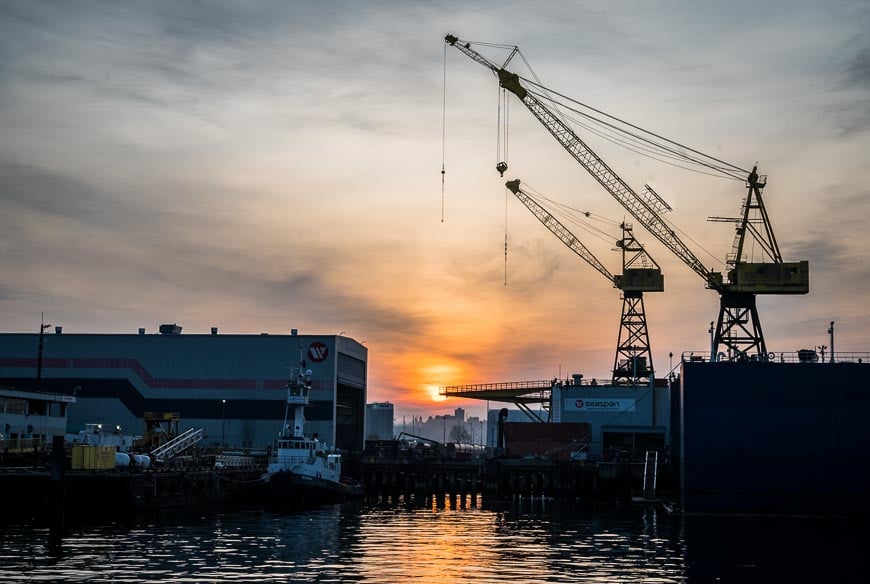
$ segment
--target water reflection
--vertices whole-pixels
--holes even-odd
[[[419,497],[395,495],[354,503],[293,512],[273,512],[256,509],[206,516],[163,516],[128,524],[87,525],[66,530],[60,557],[49,556],[49,529],[13,524],[0,527],[0,581],[145,582],[273,581],[278,582],[494,582],[611,582],[762,581],[805,580],[808,575],[823,581],[836,572],[840,581],[859,581],[868,567],[863,555],[867,539],[858,523],[853,530],[829,521],[785,520],[740,520],[716,518],[673,518],[652,507],[571,507],[540,499],[494,504],[469,495]],[[826,555],[831,562],[820,562],[815,551]]]

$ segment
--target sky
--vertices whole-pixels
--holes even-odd
[[[689,146],[769,176],[764,196],[785,261],[810,262],[810,295],[758,298],[767,347],[778,353],[828,344],[828,322],[836,321],[836,351],[870,351],[870,318],[866,306],[870,281],[870,6],[865,2],[302,2],[47,2],[6,0],[0,4],[0,312],[4,332],[37,331],[40,315],[69,332],[129,332],[175,321],[188,332],[262,333],[344,334],[365,343],[369,351],[368,400],[394,402],[397,417],[451,412],[457,406],[482,415],[481,402],[436,396],[442,385],[547,379],[572,373],[609,379],[622,304],[618,291],[550,234],[503,188],[506,178],[519,178],[550,198],[619,222],[626,213],[515,100],[510,111],[508,171],[502,179],[495,170],[498,93],[495,77],[452,47],[445,55],[443,36],[518,46],[544,85]],[[671,216],[709,267],[720,267],[733,240],[733,226],[707,222],[707,217],[737,215],[746,192],[739,183],[688,173],[589,138],[590,145],[635,189],[648,182],[675,208]],[[656,370],[663,375],[683,352],[709,350],[708,326],[719,315],[717,294],[640,228],[636,233],[665,272],[666,293],[647,295],[646,309]],[[607,243],[592,239],[593,252],[616,273],[621,259]]]

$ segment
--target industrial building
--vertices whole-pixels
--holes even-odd
[[[590,427],[589,457],[595,459],[608,459],[632,456],[648,451],[664,452],[670,440],[670,391],[668,385],[661,383],[642,386],[624,386],[581,384],[578,378],[570,384],[555,384],[552,389],[552,422],[557,423],[588,423]]]
[[[649,450],[664,453],[668,450],[671,438],[671,411],[670,388],[664,379],[642,385],[615,385],[597,380],[584,380],[582,375],[576,374],[568,379],[453,386],[441,388],[441,395],[515,404],[518,410],[507,410],[503,422],[525,422],[539,424],[538,431],[542,441],[550,430],[547,423],[562,424],[589,424],[589,433],[585,456],[595,460],[639,457]],[[488,411],[488,427],[487,446],[498,445],[498,430],[499,410]]]
[[[25,391],[35,389],[40,376],[39,390],[76,398],[75,405],[69,408],[67,431],[76,432],[89,423],[102,423],[113,427],[120,425],[126,434],[142,434],[146,412],[171,412],[179,415],[181,428],[204,428],[208,437],[204,443],[251,449],[266,449],[283,426],[288,368],[299,366],[301,356],[312,373],[311,405],[306,410],[306,433],[316,434],[329,445],[352,451],[363,450],[367,370],[367,348],[351,338],[337,335],[260,334],[219,334],[216,327],[208,334],[183,334],[180,325],[161,325],[157,334],[147,334],[144,328],[133,334],[70,334],[57,327],[54,334],[45,335],[41,355],[39,334],[0,333],[0,384]],[[36,371],[41,361],[41,375]]]
[[[394,438],[394,405],[390,402],[375,402],[366,404],[365,431],[365,436],[366,440],[389,440]]]

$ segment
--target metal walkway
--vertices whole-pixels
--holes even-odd
[[[190,428],[181,434],[151,451],[151,455],[154,460],[161,462],[168,458],[175,456],[198,442],[205,437],[205,432],[203,428],[196,429]]]

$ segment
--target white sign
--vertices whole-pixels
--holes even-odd
[[[589,397],[587,398],[566,399],[565,410],[587,412],[634,412],[636,399],[606,398]]]

